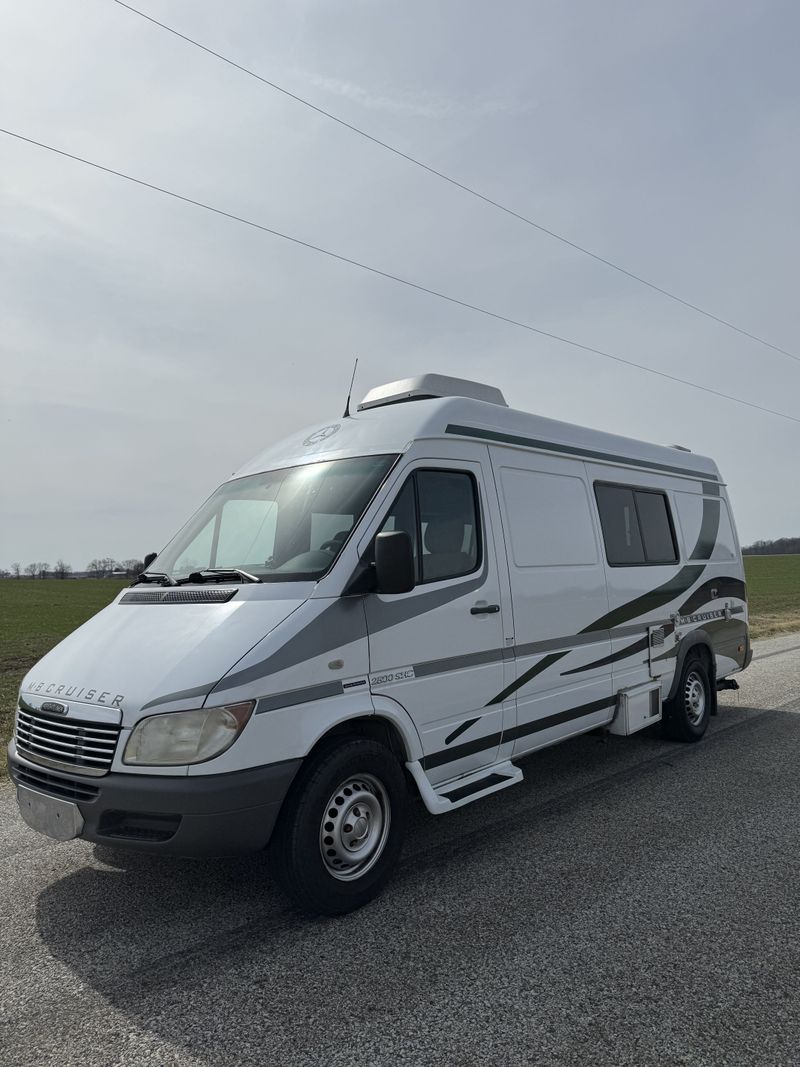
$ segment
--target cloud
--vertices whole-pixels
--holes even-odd
[[[0,139],[0,209],[4,218],[0,281],[0,561],[64,558],[79,566],[97,554],[127,557],[162,545],[213,487],[249,457],[300,426],[340,415],[354,355],[360,356],[357,396],[381,381],[429,370],[486,380],[501,387],[513,406],[631,436],[683,444],[716,457],[727,478],[743,540],[799,532],[798,504],[784,486],[796,484],[797,427],[557,345],[33,148]],[[686,0],[655,8],[625,0],[616,5],[508,5],[465,10],[462,3],[221,5],[197,0],[180,6],[175,25],[251,67],[550,227],[791,350],[800,346],[800,303],[795,298],[799,103],[790,86],[800,8],[776,2],[765,10]],[[0,43],[0,90],[9,126],[45,141],[458,297],[649,365],[794,413],[800,367],[682,309],[459,191],[112,5],[94,1],[79,9],[32,0],[9,9]],[[173,21],[166,2],[153,0],[153,16]]]
[[[341,97],[369,110],[387,112],[395,115],[417,117],[436,120],[467,117],[480,118],[498,115],[521,115],[534,109],[535,103],[504,99],[490,96],[461,99],[429,93],[404,92],[391,94],[378,92],[351,82],[306,71],[297,71],[297,77],[331,95]]]

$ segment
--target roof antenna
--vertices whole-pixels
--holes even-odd
[[[350,417],[350,403],[358,362],[358,358],[356,357],[353,370],[343,418],[347,418]]]

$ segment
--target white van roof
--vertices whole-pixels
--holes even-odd
[[[349,456],[404,452],[415,440],[437,438],[469,438],[489,443],[507,444],[557,454],[714,481],[721,480],[714,460],[675,446],[661,446],[508,408],[502,393],[493,387],[440,375],[426,375],[390,383],[370,391],[352,415],[309,427],[280,441],[245,464],[233,477],[292,465]]]

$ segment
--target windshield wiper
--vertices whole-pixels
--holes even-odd
[[[236,578],[242,581],[260,583],[261,579],[251,573],[239,568],[207,568],[191,573],[188,578],[180,579],[178,584],[197,583],[208,581],[229,581]]]
[[[162,572],[142,571],[131,585],[152,582],[164,585],[177,585],[176,581],[168,574]]]

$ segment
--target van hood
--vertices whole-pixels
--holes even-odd
[[[76,630],[42,658],[26,676],[21,687],[21,697],[54,699],[70,705],[80,704],[121,709],[123,725],[132,725],[152,703],[155,712],[198,708],[217,683],[251,649],[307,601],[311,588],[306,582],[279,585],[240,587],[227,603],[125,603],[125,593]]]

